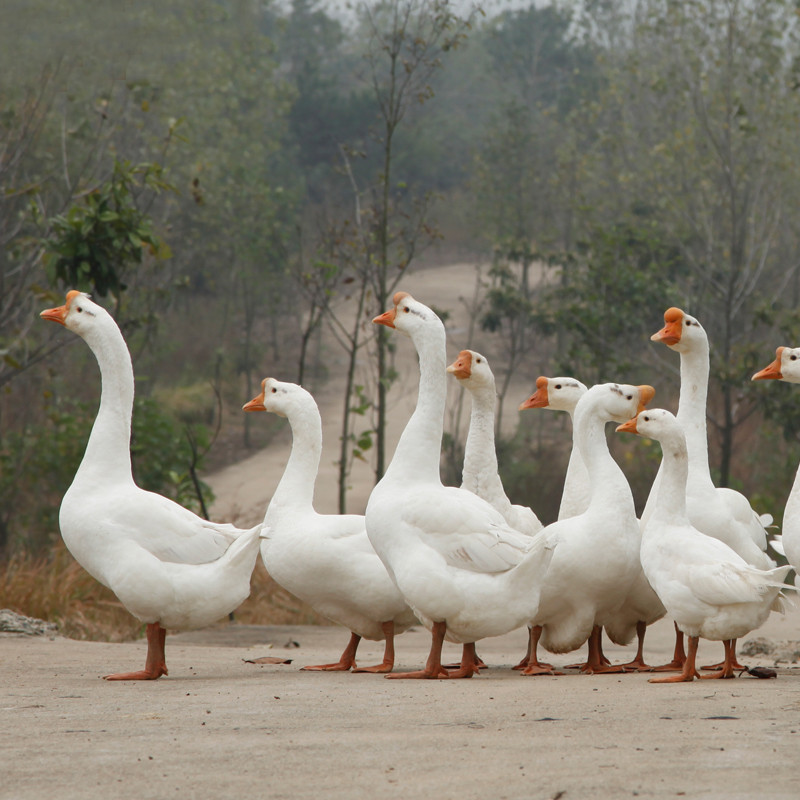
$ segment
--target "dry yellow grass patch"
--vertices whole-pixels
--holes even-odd
[[[92,578],[74,559],[60,541],[47,554],[35,555],[20,551],[0,566],[0,608],[9,608],[19,613],[57,624],[62,635],[77,639],[118,642],[135,639],[144,634],[144,626],[124,608],[111,591]],[[325,624],[326,620],[274,583],[259,560],[251,581],[251,596],[235,613],[235,621],[244,624]]]

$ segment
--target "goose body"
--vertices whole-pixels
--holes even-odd
[[[270,575],[285,589],[310,605],[321,614],[351,630],[351,641],[338,663],[306,669],[348,669],[355,666],[356,649],[359,639],[386,640],[387,648],[382,665],[366,669],[373,672],[390,672],[393,664],[393,637],[415,623],[416,619],[372,547],[366,533],[364,515],[319,514],[313,507],[313,498],[322,447],[321,421],[317,405],[310,393],[298,385],[265,378],[260,394],[244,406],[245,411],[268,411],[287,418],[291,427],[293,440],[290,458],[265,514],[261,553]]]
[[[211,624],[235,609],[249,595],[251,574],[258,554],[260,525],[248,531],[204,520],[165,497],[139,488],[133,480],[129,448],[134,391],[134,381],[130,355],[118,326],[106,310],[78,291],[69,292],[64,306],[42,312],[41,317],[58,322],[82,337],[98,359],[102,387],[100,405],[81,464],[62,502],[59,515],[61,534],[70,552],[91,575],[114,592],[127,609],[148,626],[148,667],[142,672],[106,676],[112,679],[151,679],[167,673],[163,651],[165,628],[195,628]]]
[[[494,375],[485,356],[471,350],[462,350],[456,361],[446,368],[470,394],[472,403],[469,429],[465,449],[461,488],[468,490],[487,501],[500,512],[511,527],[531,536],[543,528],[542,524],[534,512],[528,507],[511,503],[505,492],[498,470],[494,431],[496,392]]]
[[[441,664],[441,645],[444,638],[465,644],[461,668],[449,677],[470,677],[474,671],[474,643],[477,639],[504,633],[524,624],[538,608],[538,588],[551,556],[542,533],[529,537],[512,528],[495,508],[469,490],[441,485],[439,469],[446,391],[445,331],[441,321],[432,310],[402,291],[394,295],[394,307],[373,320],[409,335],[419,355],[420,379],[417,406],[401,436],[391,463],[371,494],[366,508],[366,525],[370,541],[410,606],[433,634],[431,652],[425,670],[400,676],[431,678],[448,676]]]
[[[577,443],[589,476],[590,490],[589,504],[583,513],[557,521],[544,529],[554,553],[542,586],[538,614],[530,621],[534,627],[541,626],[541,640],[547,650],[558,653],[573,651],[593,635],[587,671],[604,671],[597,651],[600,628],[613,620],[622,607],[640,570],[638,554],[640,535],[631,492],[626,478],[609,453],[604,431],[607,421],[620,421],[630,409],[642,408],[653,395],[653,388],[603,383],[591,388],[578,400],[574,418]],[[533,669],[525,669],[524,674],[534,674]]]
[[[780,602],[780,594],[789,566],[763,570],[753,567],[724,542],[701,533],[692,522],[687,510],[686,484],[690,469],[687,442],[681,425],[671,413],[662,409],[646,410],[617,429],[659,440],[663,451],[661,486],[642,536],[641,561],[645,574],[679,629],[689,637],[689,655],[680,676],[653,680],[661,682],[692,679],[697,676],[694,659],[698,637],[725,642],[725,661],[720,671],[706,677],[734,677],[734,640],[763,624],[775,604]]]

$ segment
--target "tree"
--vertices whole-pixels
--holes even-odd
[[[371,7],[364,7],[362,24],[365,28],[368,43],[365,55],[366,74],[379,110],[380,130],[377,135],[382,155],[377,185],[371,200],[375,210],[375,258],[370,278],[376,307],[384,311],[395,288],[414,257],[422,234],[431,231],[426,221],[429,201],[423,200],[403,214],[405,186],[394,179],[395,140],[398,129],[413,107],[431,99],[433,93],[430,83],[432,75],[441,65],[443,57],[463,41],[470,23],[456,15],[449,0],[382,0]],[[377,384],[376,458],[375,471],[377,480],[383,475],[386,457],[385,435],[389,376],[388,337],[381,328],[376,334]]]

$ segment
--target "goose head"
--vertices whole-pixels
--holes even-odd
[[[573,412],[579,400],[587,390],[586,386],[576,379],[569,377],[557,377],[549,378],[545,376],[539,376],[536,381],[536,392],[519,406],[519,410],[534,408],[545,408]]]
[[[633,385],[608,383],[593,386],[580,399],[576,411],[591,404],[600,411],[607,420],[622,423],[627,421],[646,408],[647,404],[653,398],[655,391],[653,387],[648,385]]]
[[[447,372],[451,374],[468,389],[475,390],[490,388],[494,391],[495,385],[495,380],[486,358],[481,354],[471,350],[462,350],[455,361],[447,367]]]
[[[780,346],[776,350],[776,356],[773,362],[752,376],[752,380],[759,380],[776,379],[791,383],[800,383],[800,348],[792,348]]]
[[[89,295],[75,290],[67,292],[65,305],[44,310],[40,314],[41,318],[59,323],[85,339],[90,339],[95,332],[109,325],[116,326],[110,314],[101,306],[92,301]]]
[[[444,333],[444,327],[439,317],[427,306],[413,298],[408,292],[398,291],[393,296],[393,308],[374,318],[372,323],[379,324],[396,329],[412,338],[432,329],[437,329]]]
[[[683,433],[679,422],[672,413],[664,409],[645,409],[635,416],[617,427],[615,431],[632,433],[661,442],[682,437]]]
[[[699,345],[707,346],[707,334],[697,319],[687,314],[679,308],[671,307],[664,312],[664,327],[659,331],[651,336],[651,340],[662,342],[675,351],[681,353],[688,352]]]
[[[268,376],[261,382],[262,390],[258,395],[243,406],[245,412],[267,411],[286,418],[292,408],[304,407],[315,402],[309,392],[297,384],[279,381]]]

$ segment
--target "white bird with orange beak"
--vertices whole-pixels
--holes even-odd
[[[134,394],[134,379],[130,354],[118,326],[109,313],[82,292],[68,291],[65,305],[43,311],[40,317],[60,324],[82,337],[95,355],[102,374],[100,404],[82,462],[60,506],[59,522],[64,542],[74,557],[91,575],[114,592],[124,606],[147,626],[148,647],[145,670],[104,676],[109,680],[151,680],[167,674],[164,646],[167,628],[188,629],[210,625],[237,608],[249,596],[251,574],[258,556],[260,525],[248,530],[205,520],[161,495],[141,489],[133,480],[130,453],[131,422]]]
[[[735,640],[763,624],[775,604],[781,602],[781,592],[789,566],[761,570],[750,565],[726,544],[701,532],[691,523],[687,508],[687,479],[690,472],[687,441],[681,425],[671,413],[662,409],[649,409],[616,428],[620,432],[630,432],[660,441],[663,453],[661,483],[652,507],[649,521],[642,534],[641,561],[645,574],[679,629],[689,637],[688,652],[680,675],[649,679],[655,683],[690,681],[699,676],[695,661],[699,638],[723,641],[726,659],[716,673],[701,676],[705,678],[735,678]]]
[[[474,642],[479,639],[504,633],[525,624],[538,609],[539,587],[552,556],[544,530],[531,538],[512,528],[493,506],[466,489],[444,486],[440,478],[439,467],[447,386],[445,328],[436,313],[404,291],[395,293],[393,307],[372,321],[409,335],[419,356],[420,379],[417,406],[404,430],[387,470],[370,495],[366,511],[367,533],[375,549],[409,605],[432,633],[431,649],[425,669],[409,673],[391,674],[387,678],[470,678],[477,670]],[[442,665],[441,652],[444,638],[464,644],[460,668],[450,674]]]
[[[416,623],[416,619],[369,542],[366,532],[364,516],[349,514],[320,514],[313,507],[314,490],[322,449],[322,427],[318,407],[311,394],[299,385],[265,377],[259,395],[244,405],[243,410],[249,412],[267,411],[289,419],[293,439],[290,458],[266,511],[261,552],[267,571],[282,587],[313,607],[316,611],[351,631],[351,638],[338,662],[304,667],[308,670],[390,673],[394,663],[394,637]],[[361,638],[385,642],[383,661],[376,666],[357,668],[356,653]]]
[[[691,524],[702,532],[727,544],[749,564],[760,569],[771,569],[776,563],[766,554],[767,540],[764,524],[771,522],[771,517],[760,518],[740,492],[727,488],[714,486],[709,469],[706,411],[710,361],[708,336],[697,319],[678,308],[673,307],[664,312],[664,327],[650,338],[654,341],[660,341],[679,354],[681,382],[677,418],[685,434],[688,457],[688,475],[686,505]],[[659,470],[642,516],[642,524],[645,530],[659,490],[661,478]],[[672,666],[680,667],[682,644],[676,641],[676,653]],[[776,598],[776,611],[782,607],[780,598]]]
[[[461,487],[481,497],[498,510],[512,527],[531,536],[542,529],[543,525],[530,507],[510,503],[499,474],[494,430],[497,395],[494,376],[485,355],[467,349],[460,352],[456,360],[446,368],[470,394],[472,404],[468,434],[465,448]]]

